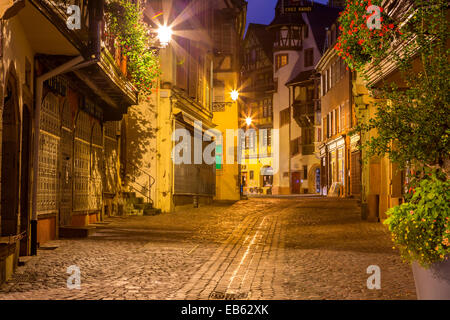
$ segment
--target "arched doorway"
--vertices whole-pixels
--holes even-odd
[[[4,96],[4,104],[2,115],[2,139],[1,162],[1,235],[4,236],[15,235],[18,233],[19,219],[18,209],[19,203],[19,167],[20,125],[18,105],[18,93],[15,79],[11,74],[6,83],[6,88]]]

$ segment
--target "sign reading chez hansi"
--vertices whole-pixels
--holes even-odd
[[[312,6],[288,6],[284,8],[284,12],[287,13],[296,13],[311,12],[312,10]]]

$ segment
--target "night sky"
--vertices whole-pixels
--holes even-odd
[[[252,23],[269,24],[274,17],[274,13],[275,13],[274,9],[278,0],[247,0],[248,4],[247,24]],[[325,0],[318,0],[316,1],[325,4],[329,1]]]

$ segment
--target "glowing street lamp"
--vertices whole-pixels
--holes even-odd
[[[169,43],[171,40],[173,32],[171,27],[165,25],[161,25],[158,29],[158,38],[162,47],[166,47]]]
[[[237,101],[239,97],[239,92],[236,90],[234,90],[230,93],[231,97],[231,98],[233,101]]]
[[[252,118],[251,117],[247,117],[246,120],[247,127],[248,125],[249,127],[252,123]]]

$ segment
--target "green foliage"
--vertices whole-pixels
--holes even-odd
[[[143,11],[139,9],[138,5],[126,0],[109,0],[105,6],[106,19],[109,31],[116,39],[117,42],[123,50],[124,54],[127,58],[127,66],[132,78],[133,83],[142,95],[147,95],[151,94],[151,90],[154,86],[156,80],[160,74],[159,61],[158,56],[152,49],[152,40],[149,34],[148,26],[143,21]]]
[[[450,253],[450,183],[442,172],[437,170],[427,170],[425,177],[419,181],[416,187],[410,189],[410,201],[399,206],[392,208],[387,212],[388,218],[384,223],[388,225],[392,235],[393,241],[400,250],[402,257],[409,262],[416,261],[424,267],[428,267],[434,263],[444,261]]]
[[[370,19],[372,14],[367,12],[368,7],[375,4],[381,8],[382,0],[349,0],[343,12],[341,12],[338,20],[340,35],[335,46],[339,56],[341,56],[349,67],[354,70],[361,70],[369,62],[373,62],[380,61],[386,52],[390,47],[392,40],[401,33],[392,19],[388,16],[384,10],[381,13],[381,29],[369,29],[367,23]]]
[[[402,49],[397,51],[387,50],[381,53],[371,55],[374,62],[384,58],[397,63],[401,78],[396,84],[386,82],[373,91],[377,99],[376,105],[377,109],[376,115],[366,123],[361,121],[356,131],[367,132],[375,128],[378,134],[363,146],[368,152],[369,157],[373,155],[383,156],[388,154],[391,160],[403,167],[443,166],[445,161],[450,155],[450,107],[449,100],[450,88],[449,81],[450,67],[448,60],[449,23],[447,17],[448,3],[443,0],[413,0],[416,10],[415,15],[401,27],[401,39],[395,43],[389,43],[395,47],[402,45]],[[371,67],[382,72],[381,67],[375,63]],[[363,76],[366,70],[361,69]],[[384,80],[386,75],[381,75]]]
[[[342,34],[335,48],[351,68],[356,70],[368,81],[368,72],[378,72],[383,82],[375,88],[368,86],[372,94],[377,100],[375,116],[365,121],[360,121],[355,130],[363,134],[372,133],[370,140],[363,144],[367,157],[388,155],[391,161],[397,163],[399,167],[420,170],[408,183],[409,193],[405,195],[406,203],[389,210],[387,224],[393,236],[393,240],[399,248],[404,259],[408,261],[416,261],[425,267],[445,259],[450,253],[449,243],[450,185],[445,165],[450,157],[450,125],[449,82],[450,66],[448,62],[449,52],[449,35],[448,4],[446,0],[411,0],[415,14],[407,21],[391,21],[384,11],[383,16],[384,25],[381,31],[369,31],[364,25],[366,6],[370,4],[381,5],[382,1],[348,0],[346,9],[339,20]],[[396,78],[396,83],[389,82],[382,66],[384,61],[397,64],[400,77]]]

